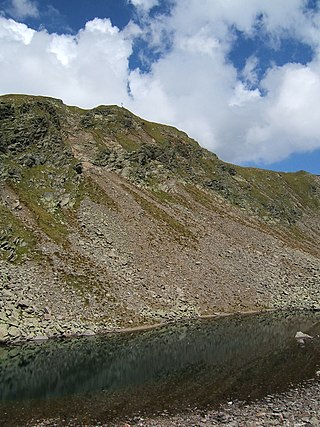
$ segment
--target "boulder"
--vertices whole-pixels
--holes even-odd
[[[300,331],[298,331],[295,336],[295,338],[299,344],[304,344],[306,340],[309,340],[313,338],[313,337]]]
[[[8,329],[6,325],[0,325],[0,341],[1,341],[5,340],[8,336]]]
[[[298,331],[295,336],[296,339],[312,339],[313,337],[300,331]]]

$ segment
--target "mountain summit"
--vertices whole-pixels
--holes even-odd
[[[320,308],[320,177],[303,172],[283,173],[236,166],[226,163],[175,128],[146,121],[118,106],[102,106],[89,110],[64,105],[61,100],[23,95],[4,95],[0,100],[0,340],[13,340],[30,337],[91,333],[128,326],[137,326],[181,318],[227,312],[274,308]]]

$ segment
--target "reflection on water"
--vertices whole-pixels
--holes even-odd
[[[67,420],[77,416],[78,422],[109,421],[118,417],[124,419],[138,413],[155,413],[165,409],[173,412],[182,411],[189,407],[202,407],[211,406],[226,399],[238,398],[243,399],[260,397],[267,393],[286,389],[290,385],[313,377],[320,361],[320,347],[318,337],[302,347],[293,339],[298,329],[315,336],[320,333],[320,313],[294,312],[236,316],[181,323],[147,331],[117,334],[100,337],[45,342],[40,344],[31,343],[13,347],[0,347],[0,424],[5,425],[26,425],[32,418],[61,417]]]

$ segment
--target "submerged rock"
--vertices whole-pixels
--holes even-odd
[[[298,331],[295,336],[295,340],[296,339],[298,343],[303,344],[304,344],[306,340],[314,339],[313,338],[313,337],[300,331]]]

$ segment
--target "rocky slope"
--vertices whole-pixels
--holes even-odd
[[[0,341],[75,333],[88,333],[128,326],[149,324],[177,318],[245,310],[289,307],[302,308],[320,307],[320,177],[301,171],[293,174],[238,167],[221,161],[183,133],[171,127],[148,122],[117,106],[101,106],[89,111],[67,106],[57,99],[18,95],[0,96]]]

